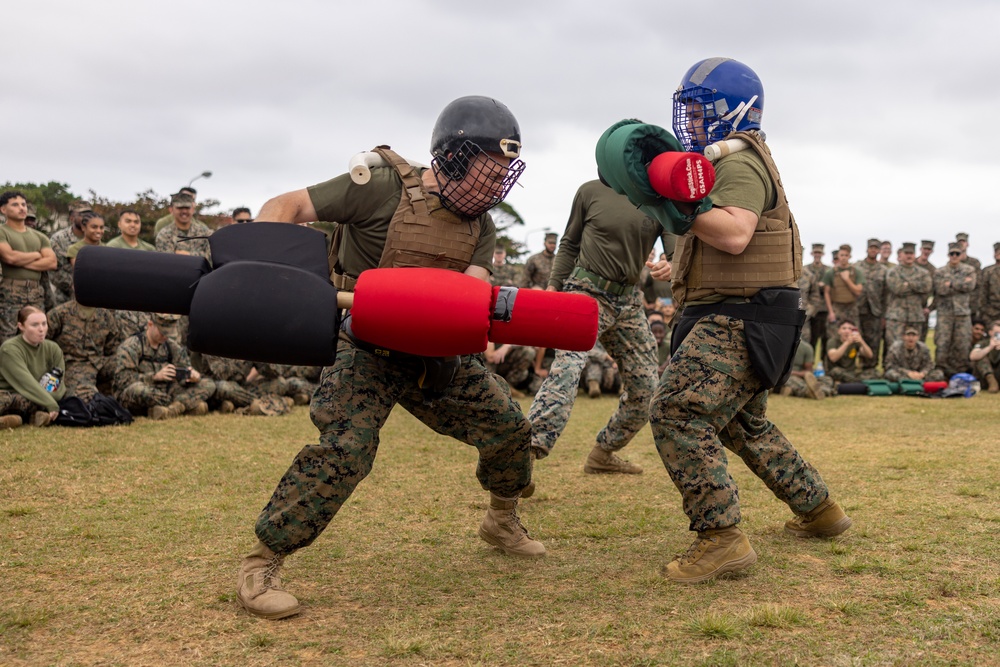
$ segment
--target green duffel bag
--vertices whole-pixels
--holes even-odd
[[[868,380],[863,380],[863,382],[868,388],[868,395],[873,396],[888,396],[898,392],[898,385],[882,379],[872,379]]]

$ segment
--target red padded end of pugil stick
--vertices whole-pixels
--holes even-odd
[[[393,269],[372,269],[361,273],[356,286],[351,325],[354,335],[363,341],[395,351],[424,356],[448,356],[481,353],[487,348],[492,301],[492,289],[489,283],[454,271],[422,268],[397,268]]]
[[[589,351],[595,346],[598,330],[598,304],[593,298],[582,294],[571,294],[530,289],[519,289],[516,294],[509,322],[494,320],[489,331],[489,340],[498,344],[510,344],[541,347],[573,351]],[[493,288],[494,303],[500,287]]]
[[[669,200],[687,202],[702,199],[710,193],[715,184],[715,169],[711,162],[702,155],[694,153],[678,152],[665,152],[653,159],[647,169],[650,184],[657,193]]]

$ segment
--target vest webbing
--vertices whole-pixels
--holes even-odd
[[[675,278],[672,284],[674,298],[678,305],[716,295],[750,297],[765,287],[795,287],[802,270],[801,246],[798,229],[790,210],[780,177],[769,150],[756,131],[732,133],[728,138],[742,138],[760,156],[774,185],[776,193],[776,206],[762,213],[749,243],[744,251],[738,255],[732,255],[708,245],[689,232],[678,239],[675,251]]]
[[[831,303],[846,304],[856,303],[857,298],[849,288],[844,280],[843,280],[838,272],[844,270],[834,267],[834,272],[831,291]],[[848,270],[854,272],[849,267]]]
[[[470,265],[478,242],[481,224],[478,219],[467,220],[441,207],[429,213],[420,175],[416,169],[386,146],[379,146],[372,150],[380,155],[398,172],[403,182],[403,190],[399,205],[390,222],[385,244],[378,268],[422,267],[427,268],[439,268],[463,271]]]

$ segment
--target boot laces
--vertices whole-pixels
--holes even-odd
[[[283,563],[284,556],[275,555],[268,559],[262,574],[262,583],[265,589],[269,589],[282,590],[280,579],[278,572]]]
[[[675,559],[685,563],[695,562],[704,552],[707,549],[708,543],[714,543],[718,541],[718,537],[699,535],[688,548],[684,554],[677,555]]]

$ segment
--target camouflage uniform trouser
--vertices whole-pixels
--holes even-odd
[[[879,350],[882,339],[882,318],[868,313],[861,313],[858,325],[861,335],[866,344],[871,348],[873,355],[871,359],[861,358],[862,369],[867,370],[874,369],[878,365],[879,357]]]
[[[257,520],[255,531],[259,539],[277,553],[286,554],[311,544],[322,532],[357,486],[371,471],[379,443],[379,431],[397,403],[435,431],[476,447],[480,453],[476,475],[483,488],[503,497],[516,497],[531,480],[530,425],[510,396],[508,387],[485,368],[477,356],[464,356],[453,381],[441,395],[428,400],[416,383],[423,371],[422,364],[410,362],[392,362],[365,352],[341,337],[334,365],[325,368],[310,410],[312,420],[320,432],[320,444],[305,446],[296,456]]]
[[[838,334],[839,327],[845,319],[851,321],[860,328],[860,317],[857,302],[847,303],[839,303],[833,302],[833,312],[836,319],[832,322],[829,321],[829,312],[828,314],[826,334],[827,339],[831,338]]]
[[[10,391],[0,391],[0,415],[15,414],[19,415],[26,419],[30,414],[41,409],[43,409],[18,393]]]
[[[942,312],[939,308],[934,336],[935,348],[935,367],[941,370],[947,378],[954,374],[968,371],[971,366],[970,355],[972,331],[970,315],[956,315],[947,311]]]
[[[971,362],[973,373],[977,379],[981,382],[983,387],[986,388],[987,376],[992,374],[1000,381],[1000,366],[994,367],[990,362],[989,357],[985,357],[977,362]]]
[[[263,380],[246,384],[233,381],[219,380],[214,380],[215,386],[215,391],[212,398],[217,401],[231,401],[235,407],[245,407],[250,405],[255,398],[262,398],[266,396],[280,397],[294,395],[293,389],[295,385],[284,378],[274,378],[276,379]]]
[[[563,292],[588,294],[596,299],[599,307],[598,338],[609,355],[617,361],[624,391],[620,397],[617,409],[596,437],[596,444],[608,452],[622,450],[648,421],[648,407],[657,378],[657,347],[646,319],[640,292],[636,289],[619,297],[596,288],[588,279],[570,278],[564,284]],[[588,359],[588,353],[558,350],[547,377],[533,400],[528,416],[532,426],[532,445],[539,457],[548,456],[567,423],[577,395],[581,375]]]
[[[200,401],[207,401],[213,394],[215,390],[215,384],[212,380],[202,379],[198,382],[193,384],[181,384],[177,382],[149,384],[142,382],[133,383],[120,392],[117,397],[120,403],[130,412],[134,414],[140,414],[155,406],[168,406],[175,401],[183,404],[186,410],[192,410]]]
[[[498,364],[486,363],[486,367],[492,372],[500,376],[512,387],[519,387],[528,381],[533,367],[536,351],[535,347],[525,346],[514,346],[505,356],[504,361]]]
[[[850,369],[839,366],[832,366],[826,370],[826,377],[837,383],[854,383],[861,382],[865,377],[861,372],[856,369]]]
[[[98,392],[97,381],[99,370],[92,364],[88,362],[82,362],[66,361],[66,367],[63,381],[67,388],[67,395],[77,396],[85,403],[89,403]]]
[[[18,333],[17,324],[17,314],[20,309],[28,305],[34,306],[45,312],[45,298],[43,290],[38,281],[2,279],[0,281],[0,342],[4,341]]]
[[[621,388],[621,380],[612,362],[605,360],[598,361],[589,356],[583,368],[580,386],[585,389],[590,381],[596,381],[599,385],[602,391],[608,393],[615,393]]]
[[[812,398],[804,379],[793,375],[789,377],[784,386],[790,388],[792,397],[808,398]],[[836,395],[836,392],[833,381],[829,376],[825,375],[817,378],[822,394],[828,397]]]
[[[897,340],[902,340],[904,332],[907,327],[913,327],[920,331],[922,321],[903,321],[886,319],[884,339],[885,350],[888,351]]]
[[[750,364],[741,320],[714,315],[700,319],[676,352],[661,379],[650,407],[650,422],[657,449],[672,480],[682,495],[684,510],[690,520],[690,530],[701,531],[732,526],[741,521],[738,488],[727,470],[726,448],[740,456],[752,472],[762,479],[769,489],[797,514],[808,513],[828,497],[828,489],[816,469],[802,458],[783,434],[765,416],[768,392],[763,389]]]

